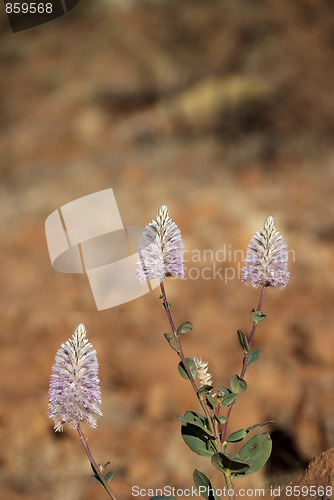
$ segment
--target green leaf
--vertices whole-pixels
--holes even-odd
[[[219,500],[220,497],[217,496],[210,480],[207,475],[197,469],[195,469],[193,473],[193,479],[197,489],[203,497],[207,500]]]
[[[164,336],[168,342],[171,347],[178,353],[179,353],[179,349],[178,348],[175,344],[176,343],[173,343],[171,339],[172,339],[172,335],[168,333],[165,333]]]
[[[191,424],[186,422],[182,422],[181,431],[182,437],[189,448],[198,455],[211,457],[212,454],[216,451],[211,442],[210,437],[208,434],[208,431],[205,431],[197,426]]]
[[[227,417],[225,416],[215,416],[215,417],[220,425],[222,425],[226,423]]]
[[[262,321],[266,318],[266,315],[261,312],[262,311],[257,311],[253,310],[252,318],[253,322],[258,323]]]
[[[226,441],[231,442],[237,442],[242,440],[247,436],[250,431],[255,429],[256,428],[260,427],[273,422],[274,421],[266,421],[252,426],[244,429],[240,429],[232,433],[227,437]]]
[[[193,329],[193,326],[191,322],[190,321],[186,321],[188,322],[185,322],[178,327],[176,334],[179,335],[185,333],[187,333]]]
[[[257,424],[254,425],[247,428],[247,429],[245,430],[250,431],[256,428],[269,424],[275,422],[273,421],[267,421]]]
[[[249,354],[247,362],[247,366],[249,366],[256,362],[259,359],[261,352],[260,350],[252,350],[254,351],[250,351]]]
[[[269,433],[265,433],[263,434],[258,434],[254,436],[242,447],[237,455],[237,457],[249,465],[249,469],[245,471],[240,471],[235,475],[242,477],[250,475],[258,471],[267,461],[270,456],[272,447],[272,444]]]
[[[231,388],[233,392],[238,394],[244,392],[247,388],[247,384],[245,380],[241,378],[240,378],[237,374],[233,376],[231,380]]]
[[[114,471],[108,471],[104,477],[104,478],[108,484],[114,475]],[[92,480],[93,480],[98,484],[102,485],[104,488],[104,485],[97,474],[94,474],[90,476]],[[104,466],[100,465],[98,467],[103,476],[103,474],[106,468],[110,463],[109,460]],[[93,464],[92,466],[92,467],[94,471]]]
[[[191,411],[186,411],[184,415],[184,416],[177,415],[177,418],[181,421],[195,426],[198,427],[204,431],[208,436],[213,437],[212,433],[211,432],[207,427],[207,419],[203,416],[195,412]]]
[[[101,481],[98,476],[94,474],[95,475],[92,475],[90,476],[92,480],[96,482],[98,484],[104,487],[103,483]]]
[[[231,442],[237,442],[243,440],[247,435],[247,433],[246,429],[241,429],[232,433],[227,437],[226,441]]]
[[[212,388],[212,386],[210,385],[204,385],[200,387],[199,388],[197,392],[198,395],[201,396],[209,394],[209,393]]]
[[[110,471],[105,475],[105,479],[108,484],[112,478],[114,474],[114,471]]]
[[[249,350],[249,348],[248,341],[245,335],[241,330],[237,330],[239,340],[240,344],[246,354]]]
[[[187,361],[188,366],[193,377],[194,379],[197,375],[197,369],[196,371],[194,360],[191,358],[186,358],[186,363]],[[189,378],[182,361],[181,361],[178,366],[179,374],[180,372],[181,376],[187,380],[189,380]]]
[[[235,400],[237,396],[237,393],[230,392],[220,400],[220,404],[222,407],[226,407],[234,403]]]
[[[211,407],[212,408],[216,409],[217,408],[217,404],[216,401],[213,396],[209,393],[207,393],[206,396],[208,403]]]
[[[244,461],[237,456],[231,456],[227,454],[221,453],[216,453],[211,456],[211,461],[214,467],[221,471],[225,473],[228,469],[233,474],[244,472],[249,469],[249,465]]]

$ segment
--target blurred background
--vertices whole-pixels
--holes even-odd
[[[96,430],[84,428],[97,463],[110,462],[115,474],[111,484],[120,500],[130,500],[132,486],[191,488],[194,467],[208,473],[218,488],[224,481],[205,458],[195,456],[182,441],[177,414],[200,409],[188,383],[177,374],[178,358],[162,337],[169,327],[156,290],[128,304],[97,312],[86,275],[59,274],[51,268],[43,225],[48,214],[80,196],[113,187],[124,225],[145,225],[153,219],[162,203],[168,204],[172,218],[181,229],[188,257],[186,279],[165,282],[176,325],[190,319],[195,327],[183,342],[186,355],[206,359],[216,387],[229,384],[232,374],[240,372],[242,355],[235,330],[250,331],[250,310],[257,306],[260,291],[241,283],[242,251],[270,213],[289,247],[291,280],[286,290],[267,289],[263,310],[268,318],[258,326],[254,347],[262,350],[261,360],[247,371],[248,391],[242,396],[232,414],[230,431],[270,419],[274,454],[266,468],[238,485],[253,488],[284,484],[301,473],[316,454],[334,445],[333,361],[334,241],[334,5],[329,1],[280,2],[237,0],[163,0],[157,1],[83,0],[67,15],[33,29],[13,34],[4,13],[1,22],[0,67],[0,175],[1,286],[0,371],[0,500],[95,500],[107,498],[104,490],[90,480],[91,468],[76,433],[69,428],[56,435],[48,415],[48,384],[55,353],[81,321],[99,356],[103,415]]]

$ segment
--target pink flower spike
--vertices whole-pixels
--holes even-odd
[[[86,421],[91,427],[96,428],[96,417],[103,415],[99,409],[101,402],[98,374],[98,363],[96,353],[86,337],[86,331],[84,326],[81,322],[76,329],[71,339],[64,343],[56,353],[55,362],[52,368],[53,372],[50,379],[49,390],[49,411],[48,416],[54,420],[54,427],[55,431],[62,431],[65,423],[69,424],[74,428],[78,428],[81,422]]]
[[[243,273],[242,282],[249,283],[255,288],[259,285],[275,287],[285,287],[289,280],[289,275],[287,263],[288,255],[286,250],[287,246],[284,242],[282,237],[276,229],[274,217],[270,215],[267,218],[260,232],[255,234],[247,248],[247,253]]]
[[[161,283],[165,277],[173,277],[184,278],[184,269],[183,262],[184,258],[183,251],[183,244],[180,231],[175,223],[170,219],[167,205],[162,205],[156,217],[145,229],[141,237],[138,250],[139,256],[137,263],[137,278],[142,283],[149,279],[157,280]]]

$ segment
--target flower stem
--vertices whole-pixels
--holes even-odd
[[[219,435],[217,427],[214,422],[214,418],[205,402],[198,394],[198,388],[195,380],[192,375],[185,357],[181,343],[180,337],[177,333],[172,317],[169,305],[167,299],[163,281],[160,284],[161,291],[163,300],[163,304],[166,311],[169,322],[177,345],[178,351],[179,356],[187,373],[189,379],[195,392],[202,407],[205,413],[211,428],[211,431],[220,447]]]
[[[252,343],[254,336],[258,323],[254,321],[253,323],[251,332],[248,343],[249,349],[244,355],[242,368],[240,378],[244,378],[246,372],[248,359]],[[223,444],[225,440],[226,433],[229,420],[234,404],[234,401],[229,407],[227,414],[226,419],[221,437],[221,443]],[[263,286],[259,302],[256,311],[260,311],[262,307],[266,286]],[[224,449],[227,446],[225,445]]]
[[[227,487],[229,500],[235,500],[235,493],[234,489],[233,478],[231,477],[231,473],[229,470],[227,473],[227,470],[224,474],[226,485]],[[230,495],[230,491],[232,490],[232,495]]]
[[[242,370],[239,378],[243,378],[245,374],[247,367],[247,363],[250,351],[256,328],[258,323],[257,322],[253,322],[253,324],[249,340],[248,342],[249,348],[248,352],[244,354],[243,365]],[[266,286],[263,286],[258,306],[256,310],[256,311],[260,311],[262,306],[263,301],[266,288]]]
[[[185,369],[196,394],[197,394],[198,390],[197,384],[193,377],[191,373],[187,362],[184,355],[182,346],[180,341],[180,337],[177,334],[176,330],[171,314],[170,308],[168,304],[164,285],[161,281],[160,286],[162,294],[164,307],[166,311],[171,328],[174,335],[175,340],[177,344],[178,352]]]
[[[85,437],[81,429],[80,425],[78,425],[77,430],[78,433],[81,441],[84,447],[86,453],[90,462],[95,475],[97,475],[102,484],[109,495],[113,500],[117,500],[116,496],[111,489],[109,485],[105,479],[99,467],[96,463],[91,453],[89,448]]]

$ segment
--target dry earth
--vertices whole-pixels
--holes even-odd
[[[271,212],[290,249],[291,282],[285,290],[268,289],[263,308],[268,318],[259,326],[254,345],[263,352],[260,361],[246,373],[249,387],[234,410],[230,431],[268,419],[276,421],[271,427],[274,453],[267,468],[239,485],[252,488],[284,485],[303,472],[311,458],[334,445],[334,327],[334,204],[334,100],[334,8],[331,2],[214,1],[102,2],[92,7],[83,1],[65,17],[33,29],[12,34],[4,17],[1,29],[0,176],[1,285],[0,414],[0,500],[94,500],[105,498],[105,492],[89,479],[90,468],[78,438],[70,428],[57,436],[47,415],[48,382],[55,352],[82,321],[99,357],[103,415],[96,430],[86,429],[91,448],[98,462],[112,461],[113,488],[121,500],[130,499],[133,484],[147,489],[169,485],[179,488],[191,487],[193,468],[208,472],[217,486],[224,483],[206,460],[191,453],[182,441],[176,415],[199,407],[189,387],[177,372],[177,358],[162,336],[169,328],[156,291],[123,306],[97,312],[86,276],[56,273],[50,265],[43,222],[53,210],[81,196],[112,187],[125,225],[146,225],[163,202],[168,204],[173,218],[181,229],[188,255],[201,254],[201,262],[189,261],[185,281],[171,280],[165,285],[177,325],[188,319],[194,323],[193,333],[183,340],[186,354],[208,359],[216,388],[226,384],[242,363],[235,330],[249,332],[251,308],[256,307],[260,292],[239,282],[240,252]],[[191,273],[209,267],[210,279],[191,279]]]

